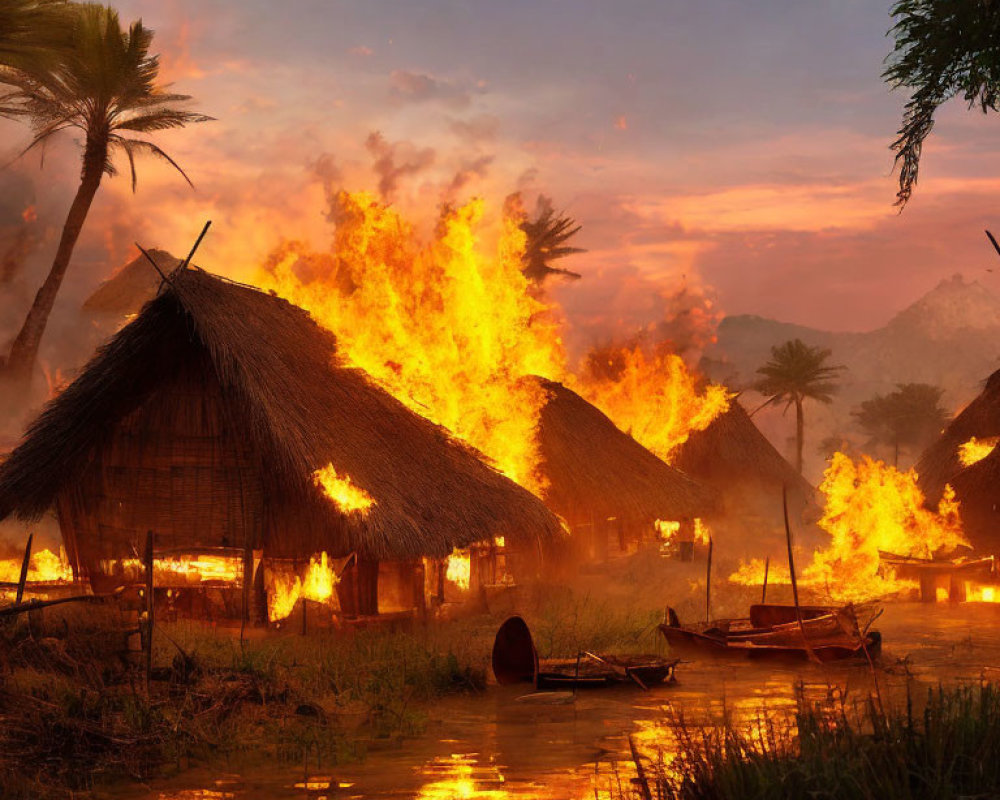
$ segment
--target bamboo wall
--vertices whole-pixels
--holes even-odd
[[[215,547],[243,548],[248,535],[255,546],[261,539],[263,495],[261,482],[244,440],[224,413],[221,390],[206,357],[187,359],[173,377],[165,380],[147,400],[119,423],[106,446],[94,454],[81,480],[63,491],[56,506],[69,557],[79,573],[99,583],[107,571],[101,562],[136,557],[147,529],[155,532],[157,550]]]

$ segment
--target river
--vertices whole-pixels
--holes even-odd
[[[147,787],[125,787],[104,796],[118,800],[307,800],[359,798],[421,798],[425,800],[527,798],[559,800],[610,797],[609,786],[619,781],[626,787],[633,773],[629,735],[647,757],[669,757],[670,724],[680,716],[694,724],[710,723],[726,712],[741,718],[755,718],[766,707],[769,718],[780,719],[780,711],[794,708],[797,690],[815,698],[836,695],[859,700],[871,693],[874,678],[867,664],[795,665],[730,660],[685,662],[678,667],[676,683],[645,692],[629,687],[579,693],[571,704],[536,705],[516,701],[526,688],[491,686],[484,695],[449,698],[432,706],[425,734],[394,749],[373,752],[361,763],[331,767],[322,765],[277,768],[241,767],[238,775],[198,769]],[[884,643],[878,674],[879,687],[887,702],[900,702],[906,691],[923,692],[936,685],[1000,677],[1000,604],[927,605],[909,603],[889,605],[875,626],[882,631]]]

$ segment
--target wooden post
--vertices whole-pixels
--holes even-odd
[[[790,577],[797,620],[802,637],[804,646],[810,659],[815,662],[819,662],[808,641],[805,631],[798,595],[792,543],[792,537],[788,515],[787,500],[787,486],[783,485],[782,497],[783,501],[783,514],[786,536]]]
[[[712,566],[714,539],[710,536],[709,538],[708,549],[706,575],[706,622],[711,622],[711,574]]]
[[[147,533],[144,557],[146,605],[145,636],[142,642],[144,653],[145,679],[147,696],[150,690],[152,663],[152,642],[154,627],[154,546],[153,533],[151,529]]]
[[[426,622],[427,618],[427,608],[425,586],[425,565],[422,558],[414,564],[412,572],[413,602],[414,602],[418,617],[421,621]]]
[[[15,605],[19,605],[22,601],[29,568],[33,537],[33,533],[29,533],[24,552],[20,574],[17,586],[16,594]]]
[[[307,628],[308,600],[304,597],[301,598],[302,614],[302,622],[301,635],[306,636],[307,634]]]
[[[959,603],[966,602],[967,598],[966,586],[965,582],[960,573],[951,572],[949,578],[949,603]]]
[[[251,592],[253,581],[253,552],[251,538],[245,533],[245,539],[242,562],[242,584],[240,642],[243,643],[246,626],[250,619],[251,597]]]
[[[768,554],[765,563],[765,569],[762,590],[761,604],[765,604],[766,600],[769,572],[769,562],[770,558]]]

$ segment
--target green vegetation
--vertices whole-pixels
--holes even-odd
[[[801,700],[793,725],[784,725],[771,714],[748,728],[731,722],[721,727],[696,731],[680,728],[677,758],[660,762],[649,779],[655,796],[680,800],[823,798],[827,800],[950,800],[965,797],[996,797],[1000,791],[1000,687],[988,684],[930,691],[921,710],[911,698],[903,710],[885,711],[875,697],[858,707],[809,707]]]
[[[984,113],[997,110],[1000,97],[1000,5],[982,0],[898,0],[892,7],[894,49],[890,55],[884,77],[893,87],[906,89],[910,92],[897,138],[892,145],[900,168],[897,204],[903,206],[910,198],[917,179],[923,143],[932,130],[936,109],[952,97],[962,96],[970,108],[978,106]]]

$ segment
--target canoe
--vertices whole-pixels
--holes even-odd
[[[601,688],[619,684],[630,684],[645,688],[671,681],[677,660],[670,660],[654,655],[637,655],[619,656],[582,651],[576,659],[539,659],[528,625],[520,616],[512,616],[501,625],[496,635],[492,653],[492,667],[498,683],[504,685],[521,682],[533,683],[538,690],[554,690],[580,688]]]
[[[756,658],[807,659],[812,655],[823,662],[877,655],[881,647],[881,633],[869,630],[862,638],[854,608],[847,606],[842,608],[818,606],[801,606],[802,624],[800,628],[794,606],[762,605],[751,606],[748,618],[720,620],[698,626],[683,626],[672,608],[667,608],[667,620],[658,627],[674,651],[691,654]]]

